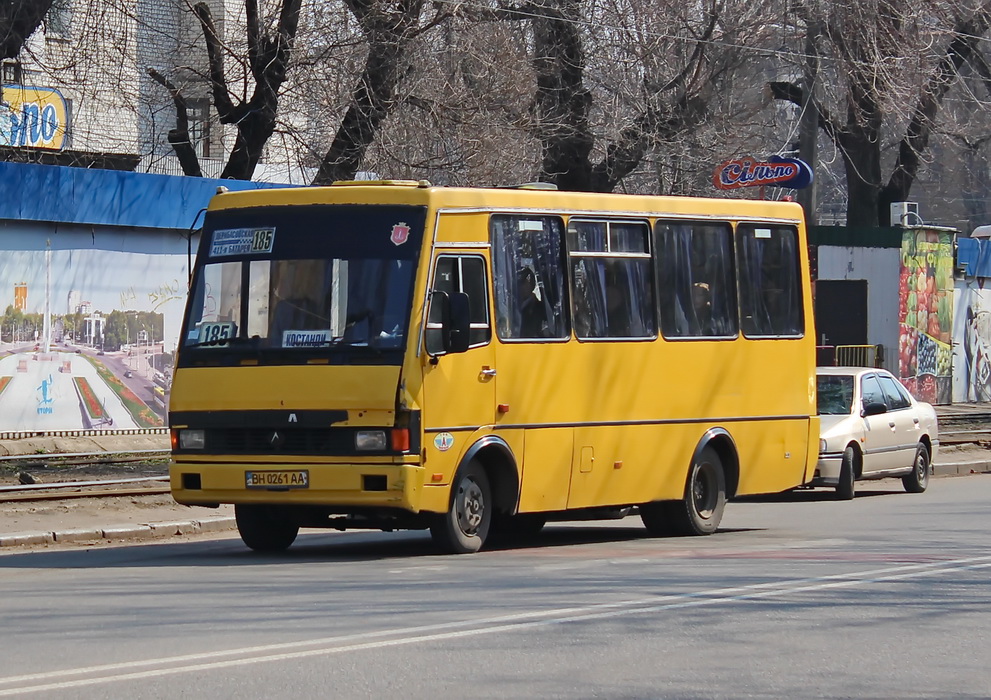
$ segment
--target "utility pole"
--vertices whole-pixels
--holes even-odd
[[[818,183],[817,158],[818,123],[819,119],[816,96],[819,73],[819,62],[817,50],[818,38],[821,32],[821,25],[818,19],[810,18],[807,24],[805,43],[805,57],[803,83],[803,101],[799,130],[799,158],[809,165],[813,172],[813,181],[808,187],[798,191],[797,200],[802,205],[805,212],[807,228],[817,225],[817,187]]]

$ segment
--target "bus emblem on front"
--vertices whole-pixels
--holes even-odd
[[[393,226],[390,240],[397,246],[404,244],[407,240],[410,232],[410,227],[405,222],[401,222]]]
[[[288,422],[291,423],[296,423],[298,422],[297,417],[295,413],[290,413],[292,414],[289,414]]]

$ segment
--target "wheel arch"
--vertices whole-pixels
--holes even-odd
[[[735,497],[739,485],[740,467],[737,447],[729,431],[720,427],[708,429],[698,443],[692,456],[692,465],[697,461],[705,447],[712,447],[717,453],[723,466],[727,500]]]
[[[519,495],[520,483],[517,461],[509,445],[502,438],[492,435],[488,435],[479,439],[466,450],[458,465],[458,471],[474,460],[483,468],[489,481],[496,512],[515,513]]]

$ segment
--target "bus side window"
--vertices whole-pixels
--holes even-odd
[[[559,217],[541,217],[517,215],[494,215],[491,220],[492,252],[497,330],[499,338],[505,340],[548,339],[565,339],[569,336],[566,276],[563,260],[563,223]]]
[[[735,289],[732,249],[732,229],[728,223],[658,221],[656,225],[661,321],[663,335],[668,338],[731,338],[736,336],[738,329],[738,314]]]
[[[469,335],[469,347],[475,347],[487,344],[491,337],[488,302],[487,284],[484,259],[478,256],[466,256],[444,255],[437,258],[432,291],[448,293],[463,292],[468,296],[470,324]],[[425,351],[432,356],[443,354],[442,322],[440,305],[430,302],[425,333]]]
[[[656,319],[647,223],[637,221],[573,219],[568,224],[568,245],[571,262],[573,309],[576,335],[580,339],[615,338],[620,339],[651,338],[656,335]]]
[[[743,331],[745,336],[800,336],[804,330],[799,269],[800,264],[796,230],[792,227],[752,224],[738,225],[737,247],[738,265],[740,277],[740,299]]]

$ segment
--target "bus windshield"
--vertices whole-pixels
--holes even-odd
[[[181,345],[187,356],[194,350],[201,360],[252,354],[269,363],[292,363],[331,355],[344,348],[354,355],[364,348],[380,354],[404,349],[424,213],[415,207],[337,206],[313,206],[302,212],[276,208],[263,208],[214,213],[206,222]],[[396,362],[400,362],[401,352],[392,352]]]

